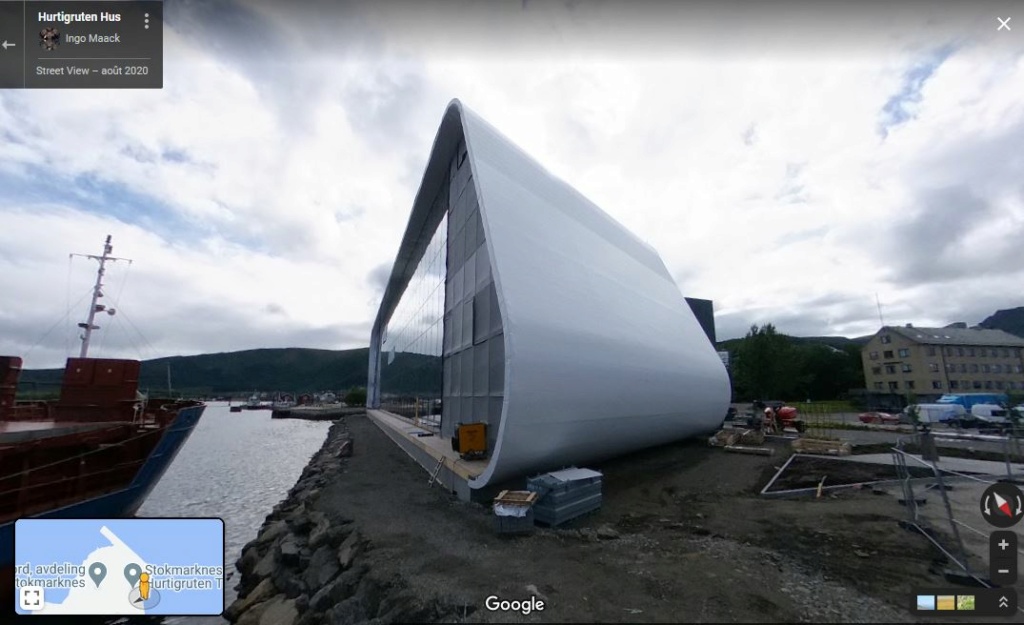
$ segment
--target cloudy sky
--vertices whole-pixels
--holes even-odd
[[[76,324],[84,315],[95,264],[67,254],[101,252],[104,235],[113,234],[115,255],[134,259],[109,268],[105,301],[120,313],[103,321],[93,355],[141,357],[292,346],[338,349],[364,345],[444,108],[456,96],[660,252],[684,295],[714,299],[720,338],[740,337],[751,324],[768,322],[793,335],[864,335],[878,329],[877,293],[886,323],[977,323],[997,309],[1024,305],[1024,148],[1024,14],[1019,3],[879,3],[858,3],[858,14],[827,2],[648,3],[505,1],[264,4],[168,0],[165,5],[165,69],[163,90],[0,91],[0,352],[26,356],[28,367],[58,366],[76,347]],[[1014,14],[1011,31],[997,31],[997,18]]]

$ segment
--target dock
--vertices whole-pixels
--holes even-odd
[[[271,415],[272,419],[298,419],[320,421],[332,421],[348,415],[362,413],[365,408],[336,405],[312,405],[310,406],[295,406],[287,408],[273,409]]]
[[[379,428],[428,473],[430,485],[437,483],[467,502],[475,493],[469,487],[469,482],[486,469],[488,460],[464,460],[451,446],[451,439],[441,437],[435,424],[424,419],[410,419],[381,409],[367,409],[366,414]]]

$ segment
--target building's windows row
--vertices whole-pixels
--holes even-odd
[[[1024,373],[1024,366],[1020,365],[993,365],[963,364],[947,363],[946,368],[946,373],[958,373],[1013,374],[1017,374]],[[885,365],[883,366],[872,366],[871,369],[873,375],[881,375],[883,372],[890,375],[896,373],[896,365]],[[908,363],[904,363],[900,365],[900,370],[904,373],[911,373],[913,369],[912,365]],[[929,371],[934,373],[940,370],[938,363],[928,363]]]
[[[1000,348],[978,347],[944,347],[944,354],[949,357],[955,356],[964,357],[1015,358],[1020,358],[1021,352],[1020,348]],[[934,348],[930,348],[929,355],[934,355]]]
[[[1009,365],[1005,366],[995,365],[956,365],[952,363],[946,363],[946,373],[992,373],[1004,375],[1011,375],[1017,373],[1024,373],[1024,366],[1018,365],[1013,366]],[[896,365],[871,366],[871,373],[874,375],[880,375],[884,372],[893,376],[896,372]],[[904,373],[913,373],[913,366],[908,363],[904,363],[900,366],[900,370]],[[928,370],[933,373],[939,373],[939,363],[929,363]]]
[[[968,364],[966,363],[947,363],[946,368],[947,372],[952,373],[958,372],[963,373],[986,373],[1003,374],[1024,373],[1024,365],[979,364],[975,363]]]
[[[1024,390],[1024,382],[1006,381],[949,380],[949,390],[962,390],[966,391],[975,390]],[[899,381],[891,381],[885,382],[877,381],[873,383],[874,390],[883,390],[887,388],[892,391],[897,391],[901,389]],[[943,390],[945,386],[942,380],[931,380],[931,387],[935,390]],[[916,382],[912,380],[906,380],[903,387],[906,390],[915,390]]]
[[[1021,355],[1021,348],[980,348],[946,347],[943,352],[946,357],[977,357],[1000,358],[1004,359],[1011,358],[1019,359]],[[902,348],[896,351],[890,350],[884,350],[881,355],[885,359],[895,358],[897,353],[900,358],[910,358],[910,348]],[[939,355],[936,347],[930,346],[925,349],[927,356],[933,357]],[[870,351],[869,360],[877,360],[879,356],[879,351]],[[881,341],[885,344],[889,341]]]

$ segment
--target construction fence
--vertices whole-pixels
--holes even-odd
[[[997,483],[1021,484],[1024,479],[1019,431],[1003,437],[978,437],[991,447],[1002,447],[1001,462],[990,460],[986,462],[954,457],[942,457],[942,446],[935,443],[950,433],[925,431],[897,439],[891,451],[899,485],[901,502],[906,511],[905,521],[901,523],[905,528],[920,533],[945,555],[949,564],[946,575],[948,581],[969,586],[992,588],[997,586],[990,580],[989,561],[989,536],[995,528],[986,519],[982,510],[986,489]],[[915,466],[931,470],[931,477],[913,477]],[[1000,464],[998,472],[993,469]]]

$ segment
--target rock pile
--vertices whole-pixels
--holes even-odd
[[[423,601],[410,591],[404,581],[395,577],[383,579],[373,573],[368,555],[371,546],[352,519],[328,516],[315,508],[322,490],[341,479],[345,461],[353,454],[354,443],[342,420],[332,425],[322,449],[316,453],[296,484],[266,519],[257,537],[243,548],[236,566],[241,573],[237,599],[224,613],[226,619],[239,625],[325,625],[357,623],[372,620],[376,622],[429,622],[462,613],[464,609],[443,601]]]

